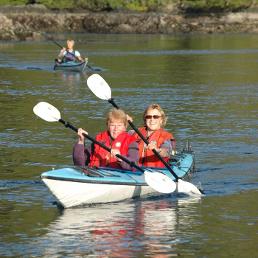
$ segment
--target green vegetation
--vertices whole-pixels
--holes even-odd
[[[179,2],[174,0],[96,0],[39,0],[1,0],[0,5],[10,5],[14,6],[14,5],[37,4],[41,4],[51,9],[86,9],[94,11],[101,11],[108,10],[106,11],[117,10],[124,10],[145,11],[158,10],[160,7],[165,6],[171,2]]]
[[[181,1],[180,2],[180,9],[184,10],[188,12],[211,12],[232,11],[236,11],[245,9],[251,7],[251,5],[253,5],[258,2],[258,1],[246,0],[183,0]]]
[[[72,9],[85,9],[95,11],[107,11],[118,10],[141,11],[152,11],[165,10],[169,6],[174,6],[177,10],[185,12],[211,12],[232,11],[236,11],[245,9],[258,4],[258,0],[1,0],[0,5],[10,5],[14,6],[18,5],[35,4],[41,4],[45,6],[50,9],[60,10],[65,9],[71,10]]]
[[[28,3],[28,0],[1,0],[0,2],[0,6],[9,5],[15,6],[16,5],[24,5]]]

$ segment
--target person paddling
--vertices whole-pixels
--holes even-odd
[[[78,129],[78,140],[73,149],[73,157],[74,165],[81,166],[89,165],[91,167],[109,167],[128,170],[132,170],[132,167],[127,163],[117,158],[115,154],[119,154],[125,156],[128,160],[137,164],[139,159],[138,154],[138,145],[135,137],[127,133],[126,130],[128,122],[127,120],[127,116],[123,110],[119,109],[111,109],[107,116],[106,122],[107,126],[107,130],[96,135],[96,140],[102,143],[111,148],[111,153],[102,148],[96,144],[92,144],[86,148],[85,148],[84,144],[85,138],[83,134],[87,134],[87,132],[81,128]]]
[[[60,63],[72,61],[78,61],[83,62],[84,60],[81,56],[79,51],[75,50],[74,49],[74,44],[75,44],[74,40],[70,39],[68,39],[67,42],[67,46],[66,48],[62,48],[58,56],[57,62],[58,61]]]
[[[162,108],[157,104],[150,104],[146,109],[143,114],[144,126],[138,129],[147,140],[148,140],[149,144],[147,146],[142,140],[139,135],[134,132],[133,134],[137,139],[138,144],[139,142],[139,165],[150,167],[165,167],[164,165],[152,151],[154,148],[167,163],[171,154],[175,151],[176,147],[176,142],[174,136],[162,128],[166,125],[167,118]]]

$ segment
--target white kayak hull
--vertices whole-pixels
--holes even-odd
[[[59,204],[65,208],[93,204],[115,202],[133,198],[142,197],[149,195],[164,195],[164,193],[157,192],[148,185],[145,180],[144,173],[137,171],[134,172],[109,168],[92,168],[68,167],[56,169],[45,172],[41,175],[42,180],[57,200]],[[185,152],[178,155],[175,160],[170,165],[179,178],[183,178],[189,174],[192,170],[194,165],[194,154]],[[161,172],[174,181],[176,180],[171,173],[166,169],[159,169],[155,168],[152,172]]]
[[[90,204],[93,204],[115,202],[133,198],[140,197],[150,194],[155,193],[153,189],[148,186],[123,185],[111,184],[99,184],[76,182],[66,181],[43,178],[43,181],[48,187],[52,193],[58,200],[63,207],[66,208]]]

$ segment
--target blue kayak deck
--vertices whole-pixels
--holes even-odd
[[[85,61],[81,62],[67,61],[69,62],[58,63],[57,61],[54,66],[54,70],[59,70],[76,71],[83,71],[86,67],[87,63]]]
[[[87,183],[112,184],[140,185],[146,185],[143,172],[138,171],[132,172],[134,171],[123,170],[108,168],[92,168],[84,167],[86,168],[74,167],[67,167],[63,168],[52,170],[42,173],[41,178],[46,178],[56,180],[72,181],[76,182]],[[182,153],[179,158],[172,163],[172,168],[176,175],[180,178],[184,177],[191,171],[194,162],[194,158],[192,154]],[[175,180],[174,176],[166,169],[160,168],[146,168],[147,170],[160,172]]]

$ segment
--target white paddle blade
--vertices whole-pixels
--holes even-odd
[[[198,188],[196,186],[189,182],[181,180],[180,178],[177,183],[177,192],[179,193],[183,193],[189,195],[202,195],[202,194]]]
[[[44,120],[48,122],[54,122],[59,121],[59,120],[61,117],[59,110],[55,108],[55,107],[50,104],[46,102],[39,102],[38,104],[34,106],[33,111],[37,116]]]
[[[152,188],[158,192],[165,193],[171,193],[175,191],[176,189],[176,184],[172,179],[160,172],[156,172],[146,171],[144,173],[146,183]]]
[[[98,74],[93,74],[87,78],[87,84],[90,90],[99,98],[105,100],[109,100],[111,97],[111,90],[109,86],[105,80]]]

